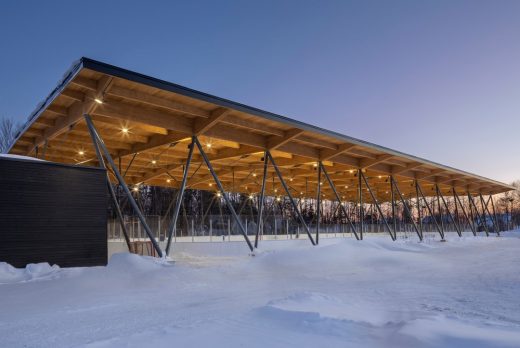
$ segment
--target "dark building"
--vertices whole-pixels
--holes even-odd
[[[51,162],[0,156],[0,261],[7,262],[16,267],[23,267],[29,263],[47,262],[63,267],[107,265],[107,239],[106,235],[107,195],[106,173],[104,169],[60,164]]]

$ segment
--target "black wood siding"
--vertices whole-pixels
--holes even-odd
[[[47,162],[42,162],[5,158],[0,157],[0,261],[8,262],[16,267],[24,267],[27,263],[47,262],[63,267],[107,265],[107,195],[106,172],[100,168],[78,167]]]

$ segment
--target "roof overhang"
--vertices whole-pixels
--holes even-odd
[[[376,193],[378,201],[389,197],[388,175],[393,175],[404,194],[415,194],[414,183],[418,180],[426,194],[435,194],[435,184],[444,192],[495,194],[512,190],[512,186],[473,174],[285,117],[90,59],[83,58],[75,63],[52,93],[33,113],[11,148],[10,153],[44,158],[57,162],[73,164],[96,164],[96,158],[84,119],[84,114],[89,114],[113,157],[119,162],[130,184],[145,183],[162,186],[177,186],[187,154],[187,146],[192,135],[198,135],[227,189],[245,193],[256,193],[261,185],[256,175],[261,173],[263,150],[269,149],[295,192],[305,196],[314,196],[317,183],[315,163],[322,160],[344,200],[354,200],[357,195],[357,170],[362,169]],[[202,162],[200,156],[195,155],[188,185],[192,188],[211,190],[211,178],[206,171],[197,169]],[[331,193],[325,184],[322,191],[326,195]],[[276,193],[276,183],[267,188]]]

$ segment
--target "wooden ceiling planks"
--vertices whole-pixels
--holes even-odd
[[[90,113],[101,136],[114,157],[125,168],[132,162],[127,179],[130,184],[146,183],[164,186],[178,185],[169,175],[181,175],[188,151],[187,146],[192,135],[198,135],[227,190],[233,187],[236,191],[252,193],[259,190],[263,151],[269,149],[296,195],[315,196],[317,187],[316,162],[322,160],[342,196],[354,201],[358,194],[356,171],[362,169],[373,187],[378,199],[388,199],[389,175],[394,175],[402,192],[407,196],[415,193],[414,183],[417,179],[428,193],[437,183],[443,193],[454,188],[461,194],[467,192],[488,194],[509,191],[511,186],[351,138],[342,139],[334,133],[328,134],[320,129],[278,116],[261,117],[258,110],[239,105],[221,105],[232,103],[215,97],[216,103],[207,100],[210,96],[189,89],[184,95],[153,86],[146,79],[154,80],[136,73],[135,79],[125,78],[116,69],[114,74],[82,67],[61,89],[56,97],[52,99],[18,138],[10,153],[36,156],[36,148],[40,156],[44,151],[48,159],[65,163],[97,164],[83,116]],[[188,184],[191,188],[210,189],[208,170],[195,173]],[[330,189],[326,183],[321,189],[325,197],[333,197]],[[195,169],[202,161],[196,150],[192,165]],[[268,175],[275,175],[271,167]],[[365,199],[370,199],[367,191]]]

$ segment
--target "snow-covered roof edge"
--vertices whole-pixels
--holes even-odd
[[[0,153],[0,159],[8,159],[23,160],[30,161],[43,162],[47,162],[45,160],[33,157],[20,155],[12,154],[6,154]]]
[[[83,170],[97,170],[106,171],[106,169],[102,167],[96,166],[85,165],[81,165],[66,163],[55,162],[37,158],[33,157],[20,155],[10,154],[0,154],[0,161],[12,161],[29,162],[33,162],[38,163],[42,165],[54,166],[70,168],[75,168]]]

